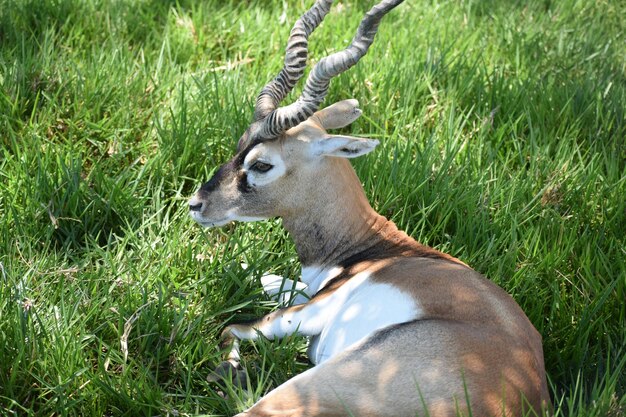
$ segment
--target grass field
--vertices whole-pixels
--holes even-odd
[[[275,307],[263,296],[258,279],[265,271],[296,278],[300,270],[295,251],[279,220],[203,231],[187,217],[187,199],[233,152],[238,138],[248,125],[257,92],[282,67],[282,53],[291,25],[312,1],[0,0],[0,416],[229,415],[308,366],[302,338],[244,344],[244,363],[252,377],[253,393],[232,392],[227,397],[205,378],[221,355],[216,340],[225,323],[257,317]],[[354,162],[373,206],[418,240],[457,256],[510,292],[542,334],[553,401],[557,416],[626,416],[626,3],[616,0],[468,1],[409,0],[384,20],[370,53],[352,70],[333,81],[326,103],[353,97],[359,99],[365,115],[346,132],[382,141],[375,152]],[[312,60],[345,46],[372,1],[342,1],[310,39]]]

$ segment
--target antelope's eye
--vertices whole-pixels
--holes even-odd
[[[263,173],[267,172],[273,168],[273,165],[260,161],[256,161],[250,168],[250,169],[258,172]]]

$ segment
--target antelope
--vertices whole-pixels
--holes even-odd
[[[329,11],[333,0],[319,0],[297,20],[290,33],[282,70],[261,91],[256,101],[253,120],[238,142],[236,154],[199,188],[189,202],[190,216],[203,227],[217,227],[233,221],[255,221],[279,217],[294,241],[303,272],[298,285],[307,296],[296,297],[283,307],[250,323],[228,325],[221,335],[228,357],[216,370],[219,375],[241,372],[239,342],[264,337],[271,340],[293,334],[310,337],[308,356],[314,366],[275,388],[238,416],[433,416],[518,416],[550,414],[550,402],[545,373],[541,336],[510,295],[457,258],[418,243],[371,207],[349,159],[371,152],[380,143],[376,140],[327,133],[349,125],[362,114],[355,99],[343,100],[320,110],[332,79],[356,64],[372,44],[382,17],[403,0],[382,0],[365,15],[349,47],[322,59],[311,69],[301,95],[293,104],[278,106],[305,73],[309,37]],[[262,284],[275,293],[276,279],[266,278]]]

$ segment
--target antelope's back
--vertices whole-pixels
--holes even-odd
[[[372,282],[389,283],[413,297],[422,315],[409,325],[392,328],[398,338],[413,342],[390,344],[398,349],[416,348],[410,365],[417,374],[425,376],[420,383],[428,382],[428,375],[447,372],[451,385],[456,385],[451,380],[463,381],[472,400],[474,415],[500,415],[493,410],[510,410],[504,415],[516,415],[529,405],[538,412],[550,403],[545,372],[541,337],[520,307],[509,294],[477,272],[462,264],[450,260],[413,257],[400,257],[379,261],[369,267],[374,271],[371,276]],[[440,380],[435,390],[439,396],[442,385]],[[407,352],[398,352],[391,353],[406,358]],[[441,365],[439,370],[434,364]],[[425,344],[423,338],[429,338]]]

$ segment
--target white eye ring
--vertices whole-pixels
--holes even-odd
[[[274,166],[268,163],[260,161],[256,161],[255,163],[251,165],[250,170],[252,170],[261,173],[265,173],[271,170]]]

